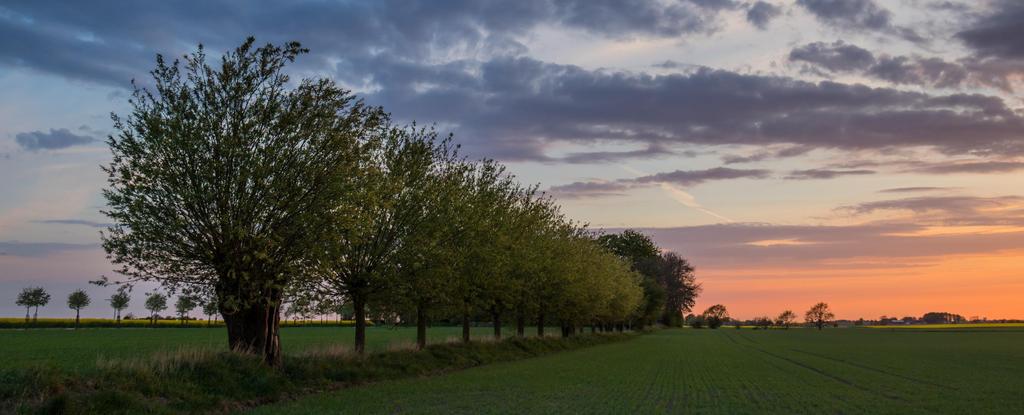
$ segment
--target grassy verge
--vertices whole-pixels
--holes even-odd
[[[82,318],[79,323],[80,328],[177,328],[224,327],[224,323],[220,321],[212,321],[205,319],[192,319],[184,323],[180,320],[174,319],[160,319],[153,323],[147,319],[122,319],[120,323],[113,319],[95,318]],[[29,329],[52,328],[76,328],[75,318],[41,318],[37,320],[27,321],[23,318],[0,318],[0,329]],[[309,326],[338,327],[349,327],[355,324],[355,320],[327,320],[323,321],[317,320],[290,320],[286,321],[282,320],[282,327],[305,327]]]
[[[515,360],[622,340],[634,336],[630,334],[606,334],[565,338],[513,338],[502,341],[440,344],[431,345],[422,351],[396,350],[360,356],[353,355],[347,348],[321,349],[286,358],[282,367],[275,370],[267,367],[251,356],[224,352],[218,353],[201,350],[164,353],[147,359],[122,359],[99,362],[98,369],[86,374],[76,374],[54,368],[0,369],[0,412],[88,414],[93,413],[223,413],[306,394],[378,381],[437,374],[497,362]]]

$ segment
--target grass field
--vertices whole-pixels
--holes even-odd
[[[0,330],[0,367],[24,367],[34,365],[52,365],[64,368],[80,370],[93,367],[99,358],[134,358],[148,356],[161,351],[175,351],[181,349],[208,348],[219,350],[227,348],[227,336],[224,327],[212,328],[163,328],[157,329],[135,328],[62,329]],[[354,327],[283,327],[282,332],[282,343],[285,353],[299,353],[314,349],[352,345],[354,338]],[[369,327],[367,331],[367,350],[376,351],[410,346],[415,340],[415,328]],[[428,330],[428,339],[435,342],[461,336],[461,327],[435,327]],[[492,332],[490,327],[473,328],[473,336],[487,336]]]
[[[904,325],[883,325],[865,326],[874,329],[940,329],[944,330],[957,329],[967,330],[982,329],[1024,329],[1024,323],[971,323],[969,324],[926,324]]]
[[[830,330],[675,330],[661,331],[624,342],[520,361],[486,366],[440,377],[402,380],[306,397],[293,402],[257,408],[255,414],[358,413],[861,413],[1024,413],[1024,375],[1024,330],[935,331],[834,329]]]

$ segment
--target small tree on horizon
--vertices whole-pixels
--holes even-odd
[[[212,328],[212,322],[217,320],[216,319],[219,312],[219,308],[217,303],[216,298],[209,298],[202,306],[202,311],[208,318],[207,326]]]
[[[145,307],[150,313],[150,317],[151,325],[155,326],[157,314],[167,308],[167,297],[160,293],[155,292],[148,294],[145,303]]]
[[[703,317],[708,327],[712,329],[716,329],[722,326],[725,322],[729,320],[729,315],[725,306],[720,304],[715,304],[704,311]]]
[[[826,325],[833,320],[835,316],[831,311],[827,303],[820,302],[807,311],[805,315],[805,323],[812,324],[820,330]]]
[[[198,306],[196,299],[192,296],[183,294],[178,297],[175,304],[175,310],[179,316],[180,324],[186,325],[188,318],[188,314]]]
[[[75,329],[78,330],[80,323],[80,310],[88,306],[91,302],[91,300],[87,293],[83,290],[79,289],[70,294],[67,300],[68,307],[76,311],[75,324]]]
[[[797,316],[793,311],[789,310],[784,310],[776,319],[776,325],[781,326],[785,329],[788,329],[796,320]]]
[[[124,287],[120,287],[108,300],[111,306],[115,311],[115,319],[117,327],[120,327],[121,319],[121,311],[127,308],[130,302],[130,296]]]
[[[42,287],[29,287],[23,289],[16,299],[16,304],[20,306],[26,307],[26,323],[29,323],[29,309],[35,309],[32,318],[33,323],[37,321],[39,307],[47,305],[51,297]]]

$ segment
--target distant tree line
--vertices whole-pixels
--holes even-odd
[[[229,348],[259,354],[271,365],[280,362],[279,324],[287,302],[298,311],[311,307],[327,311],[348,304],[355,320],[355,349],[363,352],[368,318],[417,322],[417,344],[424,346],[429,321],[448,318],[462,323],[464,341],[468,341],[471,321],[490,320],[497,338],[506,322],[514,322],[517,336],[530,324],[542,335],[547,325],[558,325],[567,337],[586,325],[598,329],[654,323],[678,323],[698,292],[689,263],[673,254],[661,254],[653,244],[635,252],[618,244],[636,237],[632,234],[597,236],[582,224],[566,219],[552,199],[533,186],[522,186],[497,161],[466,161],[451,140],[426,127],[396,125],[382,108],[368,106],[328,79],[291,80],[282,70],[307,50],[296,43],[255,47],[251,38],[211,67],[202,47],[179,62],[158,58],[151,88],[136,88],[127,117],[113,117],[117,134],[107,139],[113,156],[104,193],[114,225],[103,233],[103,246],[126,283],[156,281],[169,291],[214,300],[227,327]],[[168,306],[151,295],[146,306],[154,314]],[[179,304],[178,313],[185,316],[196,304]]]

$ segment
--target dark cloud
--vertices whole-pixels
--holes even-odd
[[[847,44],[842,41],[837,41],[830,44],[822,42],[814,42],[794,48],[789,55],[789,60],[796,62],[804,62],[835,72],[861,70],[871,67],[875,62],[875,58],[871,52],[855,45]]]
[[[0,14],[0,36],[11,40],[0,44],[0,65],[18,65],[75,78],[120,85],[150,69],[153,52],[181,53],[202,41],[214,56],[253,32],[262,41],[300,40],[314,52],[301,60],[297,69],[321,73],[328,67],[339,81],[364,92],[368,103],[382,105],[402,120],[433,122],[456,133],[470,155],[513,160],[588,162],[654,155],[681,145],[792,145],[809,148],[876,149],[909,146],[931,146],[949,154],[1023,154],[1024,119],[997,97],[962,94],[942,96],[830,82],[811,83],[784,77],[743,74],[700,67],[665,75],[595,70],[538,61],[522,56],[526,48],[517,41],[539,26],[554,25],[614,38],[653,36],[676,37],[715,30],[721,10],[736,10],[739,1],[571,1],[533,0],[518,2],[367,2],[259,3],[239,15],[235,3],[207,2],[187,7],[165,2],[156,6],[117,2],[97,2],[79,10],[48,2],[7,3]],[[891,24],[887,12],[866,0],[851,0],[848,5],[820,0],[801,1],[821,18],[879,27]],[[569,155],[563,160],[546,154],[552,142],[636,144],[649,149],[622,153],[599,152]]]
[[[975,234],[914,234],[926,230],[926,226],[909,222],[896,223],[873,223],[845,226],[786,225],[755,223],[740,223],[671,228],[644,228],[639,230],[649,235],[663,248],[677,252],[693,260],[697,268],[732,268],[778,266],[787,269],[802,267],[836,270],[859,266],[866,261],[882,259],[886,268],[912,264],[928,257],[965,254],[979,254],[1018,249],[1024,242],[1024,232],[983,233]]]
[[[1015,207],[1024,202],[1024,198],[1017,196],[985,197],[965,196],[925,196],[921,197],[876,201],[841,207],[836,210],[856,215],[863,215],[881,211],[908,211],[919,214],[928,213],[939,213],[943,216],[937,218],[944,224],[987,224],[994,220],[999,220],[1012,219],[1013,223],[1021,224],[1024,218],[1019,210],[1012,210],[1013,217],[991,215],[989,210]]]
[[[756,1],[755,3],[751,4],[747,10],[746,17],[747,21],[756,27],[762,30],[766,29],[770,22],[781,14],[781,8],[765,1]]]
[[[790,61],[804,64],[803,68],[804,72],[827,75],[829,73],[855,73],[900,85],[918,85],[939,88],[956,88],[986,86],[1012,92],[1017,79],[1024,73],[1024,61],[1015,61],[999,59],[964,59],[954,62],[934,57],[875,55],[871,52],[858,46],[838,41],[833,43],[815,42],[796,47],[789,54]]]
[[[632,179],[632,182],[641,184],[648,183],[667,183],[687,187],[697,185],[709,181],[736,179],[742,178],[761,179],[769,177],[771,173],[769,170],[759,169],[736,169],[724,167],[717,167],[704,170],[677,170],[670,172],[664,172]]]
[[[932,146],[947,154],[1023,152],[1024,119],[999,98],[975,94],[934,95],[830,82],[815,83],[774,76],[748,75],[704,68],[683,74],[654,75],[585,69],[519,57],[414,68],[412,64],[390,62],[385,59],[368,64],[375,70],[375,83],[383,88],[368,98],[408,118],[433,120],[458,127],[457,136],[486,140],[488,154],[507,159],[538,159],[545,144],[558,141],[579,142],[614,141],[664,145],[691,144],[785,144],[811,148],[868,149],[913,146]],[[436,85],[431,90],[419,91],[417,85]],[[515,151],[494,153],[507,148]]]
[[[596,163],[604,163],[638,158],[643,159],[649,159],[663,157],[671,155],[695,156],[692,152],[677,153],[659,145],[652,145],[644,149],[628,151],[606,151],[584,152],[571,153],[564,156],[552,159],[551,161],[579,164]]]
[[[793,157],[805,154],[813,150],[813,148],[808,146],[784,146],[783,148],[770,150],[761,150],[748,155],[736,155],[732,154],[722,156],[723,163],[728,164],[736,164],[762,161],[772,159]]]
[[[936,174],[974,173],[981,174],[1008,173],[1024,170],[1024,162],[1012,161],[978,161],[947,163],[928,163],[912,169],[913,172]]]
[[[746,178],[755,179],[769,178],[771,171],[759,169],[736,169],[721,167],[702,170],[678,170],[633,178],[610,181],[596,180],[577,182],[551,187],[548,191],[556,196],[564,198],[578,198],[615,196],[624,195],[629,189],[663,183],[687,187],[695,186],[706,182]]]
[[[898,36],[907,40],[920,43],[926,41],[912,29],[894,25],[892,21],[892,13],[886,9],[878,5],[872,0],[797,0],[797,4],[805,8],[819,20],[823,22],[846,30],[857,31],[869,31],[885,33]]]
[[[61,149],[78,145],[88,144],[94,141],[92,137],[74,134],[69,129],[50,129],[49,132],[35,131],[16,134],[15,139],[18,144],[24,149],[32,151]]]
[[[79,244],[52,242],[38,242],[0,241],[0,256],[35,257],[43,257],[67,251],[82,250],[92,250],[100,248],[99,244]]]
[[[879,191],[881,193],[919,193],[930,192],[943,191],[954,190],[959,189],[954,187],[928,187],[921,186],[917,187],[905,187],[884,189]]]
[[[871,175],[877,173],[873,170],[868,170],[864,169],[860,170],[840,170],[818,169],[808,169],[806,170],[796,170],[791,172],[785,179],[796,180],[829,179],[845,176]]]
[[[76,225],[97,228],[106,228],[114,226],[114,224],[110,223],[99,222],[79,219],[51,219],[47,220],[40,220],[34,221],[34,223],[47,224],[70,225]]]
[[[553,186],[546,191],[559,198],[568,199],[620,196],[624,196],[632,186],[629,182],[619,181],[608,181],[595,180],[591,181],[575,182],[564,185]]]
[[[133,77],[145,77],[157,52],[176,57],[202,42],[213,51],[229,49],[249,35],[256,34],[260,41],[279,42],[298,39],[320,56],[307,64],[321,68],[337,57],[349,58],[384,53],[413,60],[424,59],[432,53],[459,50],[488,54],[521,53],[526,49],[514,39],[541,25],[561,26],[613,38],[648,36],[677,37],[691,33],[713,31],[718,25],[718,11],[736,6],[732,1],[698,0],[671,2],[640,0],[591,0],[457,1],[289,2],[256,1],[244,3],[245,13],[238,13],[241,5],[231,1],[208,1],[187,5],[168,3],[155,4],[109,1],[92,2],[88,8],[72,8],[62,4],[43,2],[8,3],[0,8],[0,64],[27,67],[68,77],[125,87]]]
[[[1002,0],[996,2],[989,13],[979,18],[971,24],[969,28],[958,33],[957,37],[973,50],[977,56],[982,57],[1011,58],[1018,59],[1024,58],[1024,6],[1024,2],[1017,0]]]
[[[896,211],[910,215],[899,219],[840,226],[814,225],[780,225],[760,223],[739,223],[670,228],[654,228],[640,229],[664,248],[678,252],[695,260],[698,267],[740,267],[770,265],[792,268],[804,266],[814,268],[826,266],[830,269],[839,269],[871,259],[883,259],[886,267],[899,266],[904,259],[910,265],[917,258],[951,255],[988,253],[1017,249],[1024,243],[1024,229],[1005,229],[993,233],[931,232],[935,226],[1024,226],[1024,198],[1016,196],[990,197],[953,196],[949,197],[922,197],[880,201],[839,208],[854,214],[864,214],[882,211]]]

